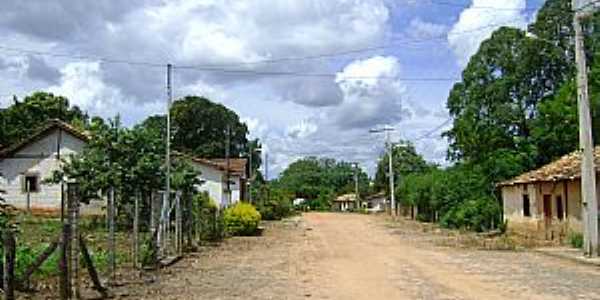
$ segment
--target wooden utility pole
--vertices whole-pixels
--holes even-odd
[[[581,21],[585,15],[580,9],[578,0],[573,0],[572,6],[575,11],[574,15],[573,24],[575,35],[575,51],[577,71],[577,98],[579,117],[579,133],[580,147],[582,151],[581,176],[581,180],[583,207],[584,243],[584,251],[587,256],[594,257],[598,257],[598,203],[596,191],[596,178],[594,162],[594,149],[592,135],[590,105],[588,91],[588,78],[584,42],[584,38]]]
[[[225,206],[229,206],[230,205],[232,200],[232,196],[230,182],[230,152],[231,126],[227,124],[226,133],[226,149],[225,147],[226,165],[226,197]]]
[[[354,177],[355,189],[356,205],[356,209],[360,209],[360,195],[359,190],[358,171],[358,163],[354,163]]]

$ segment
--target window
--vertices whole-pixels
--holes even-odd
[[[562,198],[561,196],[556,196],[557,218],[558,217],[559,220],[563,220],[564,216],[564,214]]]
[[[28,191],[31,193],[35,193],[39,192],[39,176],[36,174],[26,174],[28,175],[24,175],[22,190],[23,193],[27,193]]]
[[[528,195],[526,194],[524,195],[523,196],[523,215],[526,217],[531,217],[530,204],[530,200]]]

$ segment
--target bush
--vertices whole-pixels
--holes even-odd
[[[252,204],[240,202],[235,205],[226,209],[223,214],[223,221],[227,232],[233,235],[249,236],[254,235],[257,233],[259,223],[261,219],[261,215]]]
[[[205,241],[216,242],[222,240],[224,236],[223,216],[219,213],[218,208],[214,201],[209,197],[208,193],[204,192],[194,197],[193,202],[193,218],[197,221],[195,230],[198,241]]]
[[[15,274],[20,277],[30,265],[32,265],[35,260],[50,244],[44,243],[35,247],[23,246],[18,246],[16,249]],[[58,274],[58,264],[59,256],[56,250],[44,263],[36,272],[34,275],[38,275],[42,277],[45,277]]]
[[[583,239],[583,234],[574,232],[570,232],[567,238],[570,245],[574,248],[579,248],[579,249],[583,248],[584,238]]]
[[[270,189],[266,194],[268,195],[268,199],[259,201],[257,208],[260,213],[263,220],[280,220],[286,217],[291,216],[294,212],[292,205],[292,195],[284,190],[278,189]]]

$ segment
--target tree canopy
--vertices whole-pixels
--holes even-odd
[[[413,144],[407,141],[403,141],[393,148],[393,152],[392,150],[394,176],[395,182],[399,182],[405,176],[409,174],[423,172],[431,167],[420,154],[418,154]],[[389,156],[387,152],[380,157],[377,167],[374,183],[375,189],[379,190],[383,190],[389,193],[389,179],[388,175],[389,169]]]
[[[52,119],[60,119],[77,127],[84,128],[88,121],[88,115],[76,106],[71,106],[67,98],[60,96],[56,96],[51,93],[41,92],[36,92],[20,101],[15,97],[11,106],[5,109],[0,111],[0,145],[7,146],[18,142],[28,137],[39,127],[44,125],[47,120]]]

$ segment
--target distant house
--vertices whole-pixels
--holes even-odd
[[[19,209],[25,210],[29,207],[33,213],[42,214],[59,215],[61,208],[61,197],[66,196],[66,187],[56,184],[48,184],[43,181],[50,177],[54,171],[60,169],[60,159],[65,158],[82,152],[88,141],[87,135],[66,123],[56,120],[52,120],[29,137],[21,142],[5,148],[0,151],[0,190],[7,192],[1,196],[10,204]],[[91,205],[84,205],[81,211],[82,215],[98,215],[103,214],[101,201],[92,201]]]
[[[581,233],[583,229],[582,220],[582,205],[580,171],[581,161],[581,152],[574,152],[536,170],[528,172],[510,180],[497,184],[502,193],[504,220],[508,221],[509,230],[534,235],[548,239],[556,239],[564,237],[571,231]],[[596,148],[594,153],[596,165],[600,165],[600,148]],[[597,182],[597,189],[600,188],[600,182]]]
[[[334,199],[333,208],[335,211],[339,211],[344,212],[352,210],[356,207],[356,203],[357,199],[356,194],[346,194],[344,195],[338,196],[338,197]]]
[[[374,213],[381,212],[385,211],[386,203],[386,198],[385,193],[381,192],[383,193],[379,193],[368,196],[361,202],[362,204],[362,208],[366,209],[369,212]]]
[[[247,160],[238,158],[234,159],[229,159],[229,168],[227,168],[228,164],[226,159],[208,159],[192,157],[191,161],[194,167],[199,173],[198,178],[202,183],[199,187],[199,191],[206,191],[219,207],[225,207],[238,202],[247,198],[246,182],[247,178],[246,172],[247,166]],[[227,176],[229,176],[229,194],[227,191]]]

